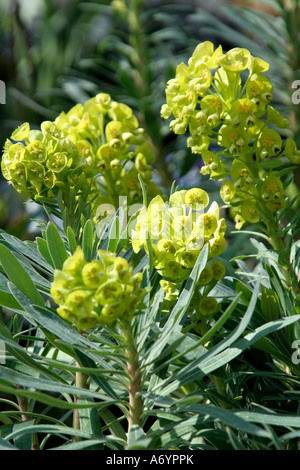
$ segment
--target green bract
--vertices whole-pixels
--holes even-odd
[[[264,204],[261,189],[267,176],[276,177],[276,172],[267,161],[278,159],[285,155],[294,164],[300,163],[299,152],[293,139],[288,138],[283,151],[283,140],[279,129],[289,126],[289,121],[269,104],[272,98],[273,87],[270,81],[264,74],[270,66],[260,58],[253,57],[246,48],[234,48],[224,54],[220,45],[216,50],[211,42],[205,41],[197,46],[187,65],[183,63],[178,65],[175,76],[166,85],[166,101],[161,110],[162,117],[166,119],[173,115],[175,119],[170,122],[170,128],[177,134],[183,134],[188,131],[187,145],[193,152],[201,155],[204,164],[201,169],[201,173],[217,180],[225,179],[221,189],[222,200],[227,204],[234,204],[234,212],[236,216],[236,227],[240,229],[244,222],[254,223],[261,220],[265,221],[267,213],[276,213],[286,205],[283,194]],[[261,170],[265,164],[263,176]]]
[[[132,318],[146,291],[141,288],[142,273],[133,274],[132,269],[126,260],[111,253],[100,250],[98,252],[98,259],[87,263],[82,250],[79,246],[74,254],[64,262],[62,270],[56,270],[51,288],[51,294],[55,302],[59,305],[57,312],[63,318],[73,323],[77,323],[80,329],[86,329],[98,325],[111,325],[118,321],[127,322]]]
[[[90,187],[97,196],[96,203],[109,202],[118,207],[118,195],[127,196],[129,204],[142,199],[142,193],[138,178],[139,174],[147,186],[149,194],[156,194],[157,190],[152,181],[152,164],[154,157],[144,129],[140,128],[138,120],[127,105],[113,101],[108,94],[101,93],[81,104],[77,104],[66,113],[62,112],[53,122],[48,121],[41,123],[41,130],[31,130],[29,124],[25,123],[15,130],[5,144],[2,161],[2,172],[6,179],[20,192],[33,199],[44,199],[56,197],[59,190],[65,191],[72,187],[78,195],[86,188]]]

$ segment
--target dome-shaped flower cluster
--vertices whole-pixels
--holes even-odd
[[[98,259],[89,262],[85,261],[83,250],[79,246],[74,254],[64,262],[62,270],[56,270],[51,289],[51,294],[55,302],[59,305],[57,312],[63,318],[73,323],[77,323],[79,328],[86,329],[98,325],[112,325],[117,321],[128,322],[133,316],[135,311],[145,295],[145,289],[141,288],[142,273],[133,274],[132,269],[124,258],[118,257],[112,253],[100,250],[98,252]]]
[[[277,178],[276,171],[270,171],[269,160],[285,156],[293,163],[300,163],[300,154],[293,139],[289,138],[284,145],[279,129],[289,126],[289,121],[269,104],[272,98],[273,88],[271,82],[264,74],[270,65],[258,57],[253,57],[247,49],[235,48],[224,54],[220,45],[216,50],[211,42],[207,41],[197,46],[187,64],[181,63],[177,68],[175,78],[169,80],[166,90],[166,104],[162,105],[161,116],[166,119],[172,115],[176,118],[170,122],[170,127],[175,134],[184,134],[187,130],[190,135],[187,140],[187,144],[193,152],[201,155],[204,164],[200,172],[216,180],[227,178],[223,191],[229,203],[235,202],[235,211],[239,220],[238,227],[245,221],[257,221],[263,217],[260,210],[266,180]],[[284,207],[285,202],[282,193],[268,200],[268,210],[274,212]]]
[[[149,188],[149,193],[156,188],[151,181],[154,156],[144,130],[140,127],[137,119],[134,115],[131,108],[124,104],[113,101],[108,94],[101,93],[81,104],[77,104],[66,113],[62,112],[53,122],[48,121],[41,123],[41,130],[31,130],[27,122],[14,131],[10,138],[6,141],[2,161],[2,174],[20,192],[34,199],[52,198],[56,196],[59,190],[68,187],[75,188],[78,193],[89,185],[100,197],[98,203],[102,199],[117,205],[118,195],[128,196],[129,203],[137,201],[142,194],[138,179],[139,173]]]
[[[219,208],[216,202],[212,203],[205,213],[204,209],[210,204],[208,194],[200,188],[176,191],[170,197],[169,201],[165,202],[160,196],[154,197],[147,208],[142,208],[138,215],[135,229],[131,232],[131,241],[134,252],[139,252],[142,247],[149,253],[148,244],[150,240],[154,261],[154,266],[159,273],[164,278],[161,282],[161,286],[165,292],[167,300],[175,299],[182,284],[189,276],[202,249],[206,243],[209,249],[208,264],[201,274],[199,281],[199,287],[209,284],[212,280],[217,281],[225,275],[225,266],[218,260],[211,260],[221,254],[225,248],[225,236],[226,227],[225,220],[219,216]]]
[[[92,176],[92,170],[85,158],[80,156],[75,145],[64,137],[61,131],[54,123],[47,121],[42,123],[40,131],[31,130],[29,124],[25,123],[13,132],[9,140],[6,141],[1,164],[2,173],[9,183],[11,183],[17,191],[33,199],[39,196],[46,198],[52,198],[56,196],[59,190],[64,188],[67,185],[75,188],[79,191],[85,187],[88,178]]]

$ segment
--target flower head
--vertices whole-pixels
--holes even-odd
[[[147,236],[149,238],[154,256],[154,265],[158,272],[170,282],[181,282],[188,277],[204,245],[209,244],[210,258],[223,252],[225,248],[225,240],[224,235],[226,228],[225,220],[220,218],[218,206],[213,202],[205,214],[204,209],[209,205],[209,199],[207,193],[199,188],[193,188],[189,190],[180,190],[173,193],[170,197],[169,202],[164,202],[161,197],[157,197],[152,200],[148,207],[141,210],[137,218],[136,226],[131,235],[133,251],[138,252],[143,246],[148,253]]]
[[[1,166],[4,177],[20,192],[33,199],[39,200],[55,198],[60,190],[67,192],[71,186],[79,196],[87,187],[94,187],[93,199],[96,191],[98,196],[95,205],[110,197],[115,205],[115,195],[126,195],[132,203],[142,199],[141,185],[137,184],[133,192],[128,183],[128,179],[134,179],[137,183],[139,174],[146,185],[151,183],[154,156],[144,129],[140,128],[138,120],[129,106],[111,100],[111,95],[101,93],[83,103],[75,105],[67,113],[63,112],[52,122],[47,120],[41,124],[40,130],[31,130],[28,123],[24,123],[15,130],[5,144]]]
[[[145,295],[145,290],[141,288],[142,273],[133,274],[132,269],[126,260],[113,254],[100,250],[98,252],[98,259],[87,263],[82,250],[79,246],[74,254],[65,261],[62,270],[56,270],[51,289],[51,294],[54,300],[59,306],[57,310],[58,314],[69,321],[77,323],[80,328],[85,329],[97,325],[111,325],[118,321],[128,321],[132,318],[137,307]]]

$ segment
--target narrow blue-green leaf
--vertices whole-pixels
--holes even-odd
[[[54,268],[54,264],[50,254],[49,252],[48,245],[45,239],[44,239],[40,237],[36,237],[36,241],[38,249],[38,250],[43,257],[49,264],[53,268]]]
[[[270,413],[250,411],[246,410],[247,411],[242,410],[237,412],[236,410],[235,415],[240,417],[250,422],[266,424],[273,426],[277,426],[282,427],[282,426],[294,428],[300,428],[300,416],[296,415],[286,415],[282,413],[276,413],[274,412]]]
[[[15,250],[23,256],[27,257],[31,262],[34,262],[42,267],[48,271],[52,272],[52,267],[51,263],[45,262],[43,258],[41,258],[39,251],[35,242],[27,241],[23,241],[14,236],[8,234],[4,232],[0,234],[8,244],[8,248]]]
[[[84,438],[91,438],[96,437],[89,433],[78,430],[71,427],[61,425],[41,424],[33,425],[35,424],[28,424],[25,422],[28,426],[14,430],[8,435],[6,437],[7,440],[15,439],[21,436],[31,435],[34,433],[47,433],[55,435],[61,434],[66,435],[76,436]]]
[[[130,429],[129,431],[128,440],[128,446],[127,444],[126,450],[147,450],[148,447],[151,441],[151,439],[147,437],[146,433],[144,431],[141,427],[137,425],[133,425]]]
[[[259,279],[254,289],[252,296],[245,314],[236,329],[231,332],[226,338],[210,350],[210,353],[215,355],[223,350],[227,347],[231,345],[236,339],[240,337],[247,327],[251,319],[256,306],[257,300],[259,294],[261,283],[260,279]]]
[[[95,392],[71,385],[66,384],[56,381],[33,376],[15,371],[6,367],[0,366],[0,374],[1,380],[25,387],[33,388],[44,391],[64,394],[65,393],[72,394],[72,395],[76,394],[80,396],[90,397],[107,400],[107,397],[102,394],[99,394]]]
[[[69,246],[72,255],[76,251],[77,245],[76,238],[73,230],[69,225],[67,228],[67,235]]]
[[[280,440],[283,442],[288,442],[292,440],[293,439],[300,438],[300,430],[298,431],[292,431],[285,434],[280,437]]]
[[[162,302],[163,303],[164,293],[161,289],[157,291],[152,303],[151,308],[149,308],[149,314],[148,312],[144,314],[140,315],[136,317],[136,321],[138,324],[137,333],[136,331],[137,341],[137,346],[139,351],[141,351],[146,341],[149,336],[150,329],[155,324],[156,318],[159,314]]]
[[[22,433],[13,438],[14,445],[15,445],[17,449],[22,450],[31,450],[32,446],[32,433]],[[14,424],[12,431],[12,432],[16,432],[23,428],[23,429],[28,427],[29,426],[33,425],[34,421],[35,420],[28,420],[23,422]]]
[[[234,449],[235,450],[247,450],[245,446],[242,444],[240,440],[229,427],[226,430],[226,432],[232,445]]]
[[[105,428],[105,430],[109,429],[110,433],[115,436],[126,441],[127,443],[127,435],[125,430],[123,426],[122,425],[122,421],[127,418],[126,417],[124,413],[124,415],[120,417],[116,417],[113,413],[113,412],[106,408],[101,408],[101,417],[105,424],[106,425],[102,428]]]
[[[28,257],[19,251],[16,251],[15,248],[8,244],[4,241],[1,241],[1,245],[6,247],[13,255],[20,264],[24,270],[31,279],[34,284],[37,288],[41,288],[41,290],[46,291],[50,289],[50,284],[47,278],[53,272],[53,268],[39,255],[39,263],[36,263],[33,259],[29,260]],[[39,272],[46,274],[46,277]]]
[[[80,428],[82,431],[101,438],[103,434],[100,422],[100,418],[97,411],[95,407],[90,407],[86,408],[79,408],[79,414]],[[90,404],[95,402],[92,398],[83,397],[79,397],[78,402],[80,404]],[[98,443],[89,449],[91,450],[103,450],[103,445]]]
[[[32,307],[33,303],[31,299],[25,294],[16,286],[12,283],[8,281],[8,286],[12,296],[14,297],[15,301],[19,304],[20,308],[17,310],[22,310],[23,308],[25,312],[21,314],[27,320],[34,325],[36,325],[36,323],[32,315],[31,316]]]
[[[6,307],[13,310],[17,309],[21,309],[21,307],[16,300],[13,295],[6,292],[0,291],[0,306],[5,307]]]
[[[40,306],[44,306],[44,302],[32,280],[28,274],[16,258],[8,248],[0,244],[0,262],[5,272],[10,280],[14,284],[26,295],[35,303]]]
[[[151,277],[154,267],[154,257],[152,245],[150,235],[148,231],[146,231],[146,242],[149,260],[149,273]]]
[[[168,342],[171,337],[175,339],[174,335],[176,327],[180,324],[189,307],[192,298],[199,278],[202,271],[206,265],[208,254],[208,248],[207,243],[203,248],[187,281],[167,321],[162,330],[159,338],[151,350],[146,360],[146,364],[151,363],[155,358],[159,358],[161,352]]]
[[[118,216],[115,216],[110,227],[109,234],[109,239],[107,251],[115,253],[119,242],[119,240],[120,220]]]
[[[6,351],[6,357],[7,353],[18,360],[20,364],[24,364],[29,368],[28,370],[36,371],[52,378],[55,380],[59,380],[62,381],[61,377],[59,376],[49,368],[44,367],[39,360],[32,359],[28,352],[21,346],[16,342],[8,329],[1,321],[0,324],[0,333],[1,339],[5,345]]]
[[[68,255],[63,241],[56,227],[51,223],[49,223],[46,230],[46,238],[49,252],[53,262],[54,267],[57,269],[62,269],[63,263],[67,259]]]
[[[208,342],[221,327],[227,320],[231,315],[233,312],[239,301],[240,296],[238,295],[232,302],[228,307],[223,314],[216,322],[207,333],[203,336],[199,342],[197,342],[198,346],[203,345]]]
[[[144,182],[140,174],[138,174],[138,178],[141,186],[143,198],[143,203],[144,207],[147,207],[148,203],[147,194]]]
[[[244,350],[248,349],[251,345],[256,343],[259,339],[265,337],[265,336],[300,320],[300,315],[294,315],[294,316],[282,318],[282,319],[266,323],[236,342],[225,350],[221,348],[218,354],[213,354],[211,350],[206,354],[181,369],[178,373],[158,384],[157,388],[160,388],[162,394],[168,394],[177,389],[177,388],[202,377],[214,371],[227,364],[235,358],[239,356]]]
[[[90,376],[99,387],[112,398],[114,399],[118,399],[118,395],[116,393],[105,378],[91,373]],[[85,354],[78,350],[76,350],[76,353],[82,366],[84,367],[97,369],[97,366],[95,362],[89,357]]]
[[[0,438],[0,451],[5,450],[16,450],[18,449],[4,439],[2,438]]]
[[[91,342],[82,335],[78,333],[69,325],[63,320],[54,312],[50,309],[43,307],[33,306],[31,312],[32,316],[40,327],[46,329],[70,345],[75,345],[79,346],[82,345],[90,348],[94,346]]]
[[[116,444],[120,444],[125,447],[126,441],[118,439],[117,437],[108,435],[101,438],[95,439],[86,439],[76,442],[68,444],[64,444],[60,446],[49,449],[52,450],[67,451],[71,450],[75,451],[76,450],[81,450],[85,449],[90,450],[99,450],[99,446],[105,445],[113,450],[119,450],[119,445]]]
[[[160,368],[164,367],[168,364],[180,359],[182,355],[188,358],[188,354],[194,351],[196,352],[197,358],[199,358],[199,348],[207,343],[216,333],[227,320],[230,316],[234,310],[239,301],[239,296],[237,296],[228,307],[220,318],[216,322],[200,340],[194,340],[192,346],[189,348],[184,348],[182,353],[180,351],[174,356],[173,354],[169,361],[164,361]],[[184,340],[187,341],[187,337],[185,334]],[[157,372],[159,368],[156,368],[155,371]],[[172,345],[175,344],[173,341]],[[177,339],[180,340],[180,338]]]
[[[246,433],[263,437],[269,437],[269,433],[257,426],[253,424],[243,417],[239,416],[234,412],[224,409],[216,407],[212,405],[200,404],[195,404],[190,406],[182,407],[180,411],[190,414],[190,413],[207,416],[207,415],[224,423],[230,426],[234,429],[236,429]]]
[[[103,402],[96,402],[93,404],[80,404],[68,401],[62,399],[56,398],[48,393],[45,393],[37,391],[33,391],[29,389],[20,389],[10,386],[5,383],[0,379],[0,390],[5,393],[22,397],[26,397],[38,402],[46,404],[52,407],[64,409],[73,409],[91,407],[91,406],[96,407],[102,406]],[[107,406],[113,405],[121,403],[121,401],[112,401],[105,401]],[[99,399],[105,400],[107,399],[103,395],[99,395]]]
[[[98,352],[98,345],[88,340],[85,336],[81,335],[77,332],[54,312],[50,309],[46,308],[42,308],[37,306],[32,306],[31,314],[37,324],[43,329],[43,328],[47,330],[51,333],[65,342],[68,347],[72,347],[76,346],[78,348],[84,349],[86,355],[92,358],[96,356],[89,350],[94,350],[97,348]],[[97,356],[97,364],[105,369],[110,367],[109,365],[103,362],[100,357]]]
[[[85,224],[84,229],[83,227],[82,242],[82,247],[86,261],[89,262],[92,260],[93,250],[93,225],[90,219]]]

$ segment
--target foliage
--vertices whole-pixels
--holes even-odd
[[[272,79],[265,76],[269,66],[264,57],[240,46],[226,51],[204,40],[165,78],[154,57],[143,60],[142,1],[113,2],[112,8],[86,3],[85,12],[101,9],[127,25],[110,64],[113,71],[123,53],[126,66],[110,87],[43,121],[39,129],[33,129],[28,120],[16,129],[5,143],[1,173],[22,196],[38,201],[48,218],[39,222],[39,235],[30,241],[0,230],[0,336],[1,340],[0,373],[0,450],[47,450],[299,450],[300,434],[299,399],[300,370],[299,211],[295,206],[299,193],[291,197],[287,191],[300,160],[296,139],[281,132],[291,124],[275,107],[271,107]],[[152,122],[150,116],[161,107],[164,119],[174,115],[170,131],[176,135],[169,141],[174,152],[187,144],[203,163],[200,179],[205,176],[203,185],[170,184],[168,170],[163,179],[164,192],[156,186],[152,170],[164,167],[166,126],[155,138],[155,123],[161,122],[158,116]],[[229,214],[238,215],[236,239],[250,239],[249,251],[228,244],[232,224]],[[157,80],[166,82],[166,104],[155,98],[156,80],[150,70],[157,72]],[[121,84],[127,99],[109,97]]]

